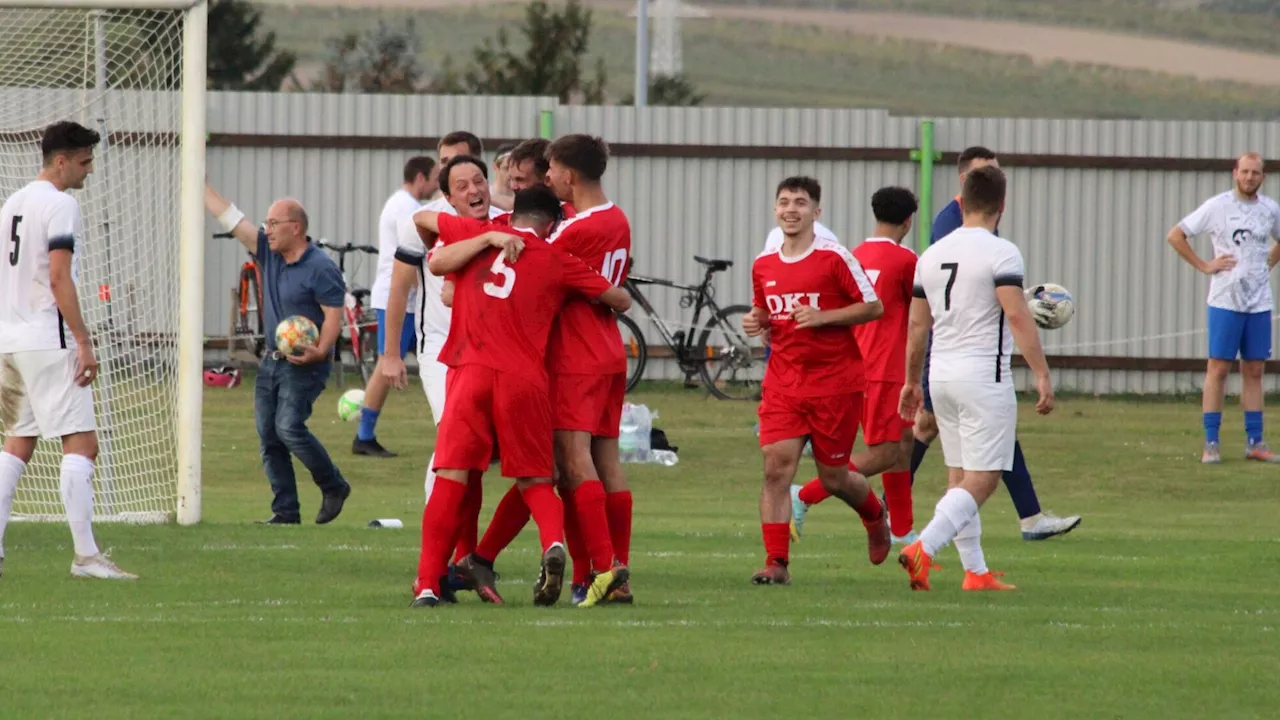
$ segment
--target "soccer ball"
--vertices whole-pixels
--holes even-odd
[[[1044,283],[1028,289],[1024,293],[1030,310],[1037,325],[1045,329],[1057,329],[1067,325],[1074,313],[1074,303],[1071,293],[1063,286],[1051,283]]]
[[[365,397],[365,390],[357,389],[351,389],[344,393],[338,400],[338,415],[344,421],[352,421],[360,416],[361,411]]]
[[[304,316],[295,315],[284,319],[278,325],[275,331],[276,346],[277,350],[287,356],[297,354],[299,345],[314,345],[318,340],[319,332],[314,322]]]

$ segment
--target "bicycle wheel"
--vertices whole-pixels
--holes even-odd
[[[647,361],[647,344],[641,330],[634,320],[624,314],[616,314],[622,339],[623,347],[628,363],[626,392],[632,391],[643,375]]]
[[[708,320],[694,350],[703,353],[705,360],[699,366],[701,378],[708,391],[720,399],[733,400],[754,400],[759,398],[765,368],[763,340],[759,337],[748,337],[742,327],[742,318],[753,310],[748,305],[736,305],[725,308]]]
[[[362,327],[358,334],[359,352],[356,361],[362,381],[367,386],[375,371],[377,359],[377,327]]]
[[[240,302],[237,333],[242,334],[252,349],[255,356],[260,359],[265,351],[266,339],[264,334],[261,291],[256,272],[247,268],[241,271],[240,282]]]

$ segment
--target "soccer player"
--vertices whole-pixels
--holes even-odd
[[[1272,293],[1269,274],[1280,259],[1280,244],[1268,245],[1268,238],[1280,239],[1280,208],[1274,200],[1258,193],[1264,179],[1263,158],[1256,152],[1238,156],[1233,173],[1234,189],[1210,198],[1170,230],[1166,239],[1183,259],[1199,271],[1211,276],[1207,311],[1209,355],[1202,397],[1204,440],[1202,463],[1221,463],[1219,436],[1226,381],[1232,365],[1239,356],[1242,379],[1241,399],[1246,433],[1246,459],[1280,463],[1280,457],[1263,442],[1264,370],[1272,351]],[[1216,257],[1206,262],[1192,248],[1187,238],[1209,232]]]
[[[851,458],[850,471],[870,477],[883,472],[884,496],[890,521],[892,542],[904,544],[914,541],[910,469],[911,433],[910,424],[902,420],[899,411],[900,392],[905,379],[905,358],[907,323],[917,258],[915,253],[901,244],[908,235],[918,206],[914,194],[902,187],[884,187],[872,195],[871,204],[876,223],[875,233],[851,252],[862,266],[884,308],[881,319],[855,326],[854,333],[865,364],[867,387],[862,409],[861,425],[867,449]],[[803,486],[792,485],[792,540],[799,540],[808,508],[830,497],[818,477]]]
[[[565,488],[568,538],[574,562],[573,601],[587,608],[602,601],[631,603],[628,568],[632,515],[632,496],[620,463],[618,440],[626,383],[627,364],[614,312],[600,305],[577,300],[566,303],[553,329],[546,360],[551,379],[557,465]],[[602,138],[570,133],[547,146],[548,182],[560,201],[570,203],[578,213],[558,226],[548,241],[594,268],[615,286],[621,286],[627,276],[631,246],[631,229],[625,213],[607,198],[600,183],[608,165],[608,148]],[[575,534],[580,534],[582,546],[577,545]]]
[[[83,188],[88,175],[93,171],[94,150],[100,139],[99,133],[66,120],[46,127],[41,140],[43,167],[36,178],[6,200],[0,213],[0,241],[8,256],[0,268],[0,415],[7,433],[0,456],[0,575],[4,564],[3,535],[12,513],[17,484],[35,450],[38,437],[61,439],[63,454],[60,469],[61,493],[73,540],[72,576],[116,580],[136,580],[137,576],[122,570],[98,550],[92,528],[94,498],[92,480],[98,445],[91,385],[98,373],[98,364],[77,296],[78,251],[83,251],[84,233],[79,204],[66,190]]]
[[[491,201],[494,206],[508,212],[513,208],[514,193],[519,189],[510,184],[509,172],[510,166],[509,156],[516,144],[512,143],[507,143],[498,147],[492,164],[494,172],[494,177],[491,186]]]
[[[401,223],[409,219],[436,190],[438,185],[436,162],[431,157],[415,156],[406,161],[403,171],[403,185],[385,203],[379,217],[379,249],[377,271],[370,298],[378,320],[377,352],[382,356],[398,353],[401,358],[417,345],[416,325],[413,312],[409,312],[402,323],[402,330],[398,336],[390,337],[386,334],[386,312]],[[376,370],[367,385],[358,430],[351,449],[354,454],[381,457],[393,457],[397,454],[387,450],[376,440],[376,425],[389,390],[386,375]],[[417,307],[411,294],[405,308]],[[379,365],[384,362],[380,356]]]
[[[501,447],[502,475],[516,479],[537,523],[543,552],[540,575],[535,587],[535,604],[553,605],[559,597],[566,560],[563,539],[564,509],[550,482],[553,466],[552,414],[545,363],[547,344],[554,317],[571,293],[598,300],[613,310],[624,311],[631,305],[629,296],[575,258],[543,242],[559,215],[559,202],[546,188],[532,188],[516,194],[510,234],[490,231],[474,238],[434,248],[427,262],[432,274],[458,273],[453,307],[458,319],[441,356],[451,369],[449,400],[441,426],[435,468],[439,479],[424,510],[422,549],[414,607],[433,607],[441,601],[439,582],[450,550],[454,548],[460,507],[469,482],[489,465],[495,443]]]
[[[1013,590],[987,568],[981,545],[980,507],[994,491],[1001,475],[1013,466],[1018,408],[1011,369],[1011,352],[1015,341],[1036,377],[1038,395],[1037,412],[1047,415],[1054,407],[1053,386],[1038,332],[1023,294],[1024,264],[1017,246],[993,234],[1005,206],[1005,175],[994,165],[971,170],[966,177],[960,198],[963,226],[926,250],[918,260],[910,314],[906,383],[902,389],[900,409],[903,418],[914,418],[923,400],[922,376],[929,330],[933,328],[931,393],[948,476],[948,488],[919,539],[905,547],[899,557],[914,590],[930,590],[929,574],[935,554],[953,540],[965,571],[963,590]]]
[[[814,224],[820,214],[821,187],[815,179],[790,176],[777,186],[774,213],[786,239],[781,247],[758,255],[752,266],[753,310],[744,317],[744,330],[753,337],[768,331],[773,351],[763,380],[763,398],[759,407],[760,439],[765,469],[759,510],[767,564],[751,577],[755,584],[789,584],[789,487],[795,475],[806,438],[811,438],[818,474],[826,490],[856,510],[868,532],[870,562],[880,565],[888,555],[891,540],[883,506],[864,477],[846,467],[856,438],[865,383],[858,347],[850,327],[876,320],[884,310],[858,261],[842,245],[815,237]]]
[[[1001,476],[1018,515],[1022,538],[1027,541],[1043,540],[1070,532],[1081,523],[1081,516],[1058,517],[1051,512],[1043,512],[1020,445],[1015,438],[1013,468]],[[914,443],[911,460],[911,470],[913,477],[938,432],[934,417],[930,388],[931,354],[927,349],[923,377],[923,404],[920,414],[915,418]],[[963,220],[959,196],[939,212],[934,221],[930,241],[932,245],[962,226]],[[995,152],[981,146],[973,146],[962,151],[958,159],[959,176],[961,185],[970,171],[990,165],[1000,167]]]

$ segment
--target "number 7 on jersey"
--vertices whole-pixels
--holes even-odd
[[[948,312],[951,308],[951,295],[958,270],[958,263],[952,262],[948,263],[942,263],[940,267],[944,270],[949,272],[949,277],[945,286],[944,297],[944,310]]]

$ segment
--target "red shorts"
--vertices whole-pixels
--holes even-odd
[[[502,446],[501,473],[507,478],[546,478],[552,476],[553,446],[550,402],[545,388],[526,379],[479,365],[467,365],[450,370],[447,380],[447,400],[437,437],[434,470],[447,469],[484,471],[489,465],[497,446]]]
[[[899,442],[905,429],[912,426],[914,422],[903,420],[899,411],[902,383],[869,380],[863,406],[861,424],[865,445],[872,446],[892,442]]]
[[[559,430],[589,432],[593,437],[618,438],[626,385],[626,372],[608,375],[554,374],[550,376],[550,391],[554,413],[554,429]]]
[[[858,426],[862,416],[863,393],[816,397],[794,397],[770,392],[766,389],[758,409],[760,424],[760,447],[786,440],[808,436],[811,441],[815,459],[819,464],[836,467],[847,465],[857,436]]]

